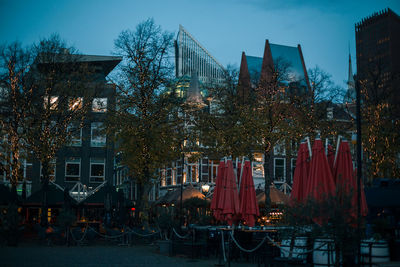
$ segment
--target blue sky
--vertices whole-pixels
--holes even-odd
[[[116,0],[112,1],[98,0],[0,0],[0,43],[18,40],[25,44],[30,44],[55,32],[81,52],[88,54],[108,55],[112,53],[114,40],[122,30],[135,28],[138,23],[150,17],[165,30],[177,33],[180,23],[223,65],[232,64],[239,66],[242,51],[251,56],[262,56],[266,38],[272,43],[294,46],[301,44],[307,69],[317,65],[332,75],[333,79],[338,85],[345,86],[344,81],[347,77],[349,43],[353,59],[353,67],[355,71],[355,41],[354,24],[363,18],[387,7],[400,14],[400,0],[382,0],[378,1],[364,0],[338,0],[334,1],[320,0],[199,0]]]

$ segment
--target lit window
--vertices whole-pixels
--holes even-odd
[[[107,110],[107,98],[94,98],[93,102],[92,103],[92,111],[95,112],[106,112]]]
[[[49,108],[51,110],[55,110],[57,108],[58,102],[58,96],[50,96],[50,98],[47,96],[45,96],[44,99],[44,107],[45,109]]]
[[[51,159],[49,163],[48,170],[49,180],[51,181],[55,181],[56,169],[56,159],[52,159],[52,161]],[[43,178],[42,165],[41,163],[40,166],[40,177]]]
[[[285,159],[283,158],[275,158],[274,161],[274,175],[275,181],[285,181],[286,175],[285,176],[286,172]]]
[[[66,159],[65,168],[65,181],[79,181],[80,179],[80,175],[81,159],[79,158],[68,158],[70,159]]]
[[[103,182],[105,179],[105,159],[91,158],[90,161],[90,182]]]
[[[69,99],[69,109],[72,110],[77,110],[82,108],[83,104],[83,98],[81,97],[74,97]]]
[[[69,132],[70,136],[70,145],[73,146],[81,146],[82,144],[82,130],[79,124],[77,123],[72,123],[68,126],[67,131]]]
[[[106,134],[104,133],[103,124],[102,122],[95,122],[91,123],[91,146],[94,147],[104,147],[106,144]]]

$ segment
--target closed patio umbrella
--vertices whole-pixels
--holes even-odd
[[[226,221],[231,226],[237,219],[239,211],[239,203],[237,187],[235,174],[233,168],[232,160],[228,159],[225,165],[223,184],[222,190],[220,196],[218,200],[218,208],[220,208],[223,221]]]
[[[211,207],[210,207],[213,212],[214,218],[219,221],[222,221],[221,213],[222,209],[222,206],[219,206],[219,201],[221,193],[223,187],[223,183],[225,167],[225,163],[222,159],[218,167],[216,181],[216,185],[215,185],[212,199],[211,203]]]
[[[328,162],[332,172],[333,172],[333,171],[335,156],[334,150],[332,145],[328,144],[327,147],[327,156]]]
[[[331,169],[328,162],[327,157],[325,154],[324,149],[322,142],[320,138],[316,138],[313,145],[312,152],[312,158],[310,164],[310,168],[309,177],[307,182],[306,197],[319,201],[326,199],[328,196],[332,196],[335,192],[335,185]]]
[[[306,197],[307,182],[309,171],[309,167],[310,163],[308,147],[306,143],[302,142],[299,147],[296,163],[296,166],[293,178],[293,182],[291,196],[291,200],[298,202],[303,202]]]
[[[342,140],[339,147],[334,165],[334,176],[339,196],[343,199],[348,197],[351,198],[351,206],[349,212],[353,218],[357,218],[357,208],[358,204],[357,197],[357,180],[353,168],[350,149],[349,144],[346,140]],[[368,209],[365,196],[364,189],[361,184],[361,206],[360,208],[362,216],[366,216],[368,212]]]
[[[255,216],[259,216],[259,209],[256,197],[255,190],[250,161],[245,161],[240,185],[239,200],[240,205],[239,206],[239,211],[242,220],[246,222],[247,225],[253,227],[255,224]]]

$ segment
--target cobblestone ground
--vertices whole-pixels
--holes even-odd
[[[17,247],[0,247],[0,266],[6,267],[11,266],[177,266],[188,266],[192,267],[201,266],[214,266],[219,264],[218,259],[192,259],[185,257],[178,257],[180,256],[171,257],[163,255],[157,252],[157,248],[153,245],[117,246],[106,245],[92,246],[73,246],[69,247],[63,246],[38,246],[30,244],[22,244]],[[255,265],[247,263],[231,263],[231,266],[255,266]]]

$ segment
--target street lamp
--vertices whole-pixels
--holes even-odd
[[[204,184],[200,187],[202,187],[202,190],[204,194],[207,194],[209,190],[210,186],[208,184]]]

